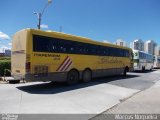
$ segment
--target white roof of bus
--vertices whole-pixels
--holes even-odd
[[[133,50],[133,52],[139,52],[151,55],[153,54],[150,54],[144,51],[137,50]]]

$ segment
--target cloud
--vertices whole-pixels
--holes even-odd
[[[8,35],[0,31],[0,39],[5,40],[9,40],[10,38]]]
[[[12,46],[12,43],[8,43],[9,46]]]
[[[11,46],[2,45],[1,47],[0,45],[0,48],[5,49],[11,49]]]
[[[4,49],[0,47],[0,52],[1,54],[4,50]]]
[[[103,40],[104,43],[111,43],[107,40]]]
[[[5,50],[9,50],[7,49],[11,50],[11,46],[7,45],[1,45],[0,43],[0,53],[1,53]]]
[[[39,27],[46,29],[48,29],[48,25],[43,24]]]

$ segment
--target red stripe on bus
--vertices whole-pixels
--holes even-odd
[[[64,71],[69,70],[67,69],[71,66],[72,62],[71,60],[70,62]]]
[[[67,60],[65,64],[64,64],[60,70],[60,71],[64,71],[65,67],[68,65],[71,60],[70,58],[68,59]]]
[[[70,59],[71,58],[67,58],[63,64],[60,68],[59,71],[62,71],[63,69],[66,65],[67,63],[68,65],[68,63]]]
[[[60,71],[59,70],[64,63],[68,58],[68,55],[61,64],[57,69],[56,71]]]

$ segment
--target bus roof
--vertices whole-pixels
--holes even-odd
[[[151,55],[153,55],[144,51],[137,50],[133,50],[133,52],[139,52]]]
[[[69,40],[70,39],[74,41],[76,37],[78,39],[75,41],[82,41],[88,43],[96,44],[104,46],[109,46],[123,49],[127,49],[131,50],[131,48],[122,46],[116,45],[109,43],[105,43],[93,40],[89,38],[78,36],[77,36],[70,34],[62,33],[64,32],[50,31],[51,30],[46,31],[35,29],[28,28],[21,30],[16,33],[23,31],[27,31],[25,30],[30,31],[33,33],[37,33],[41,35],[45,35],[45,34],[50,36],[51,37],[53,35],[59,36],[59,37],[63,35],[63,37],[64,37]]]

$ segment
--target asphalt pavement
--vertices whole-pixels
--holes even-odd
[[[158,82],[156,79],[156,83],[154,85],[147,89],[143,90],[131,97],[109,109],[108,109],[102,113],[90,119],[91,120],[113,120],[117,119],[118,120],[122,119],[143,120],[160,120],[160,93],[159,95],[160,87],[160,77]],[[160,74],[160,72],[156,72],[154,73]]]
[[[91,118],[97,115],[105,112],[113,108],[118,105],[120,105],[124,103],[131,98],[152,87],[160,80],[160,70],[155,70],[153,71],[148,71],[144,73],[138,72],[129,73],[126,78],[122,76],[116,76],[101,78],[96,79],[89,83],[82,83],[72,86],[68,86],[62,83],[39,82],[14,84],[0,84],[0,113],[26,114],[88,114],[87,119]]]

